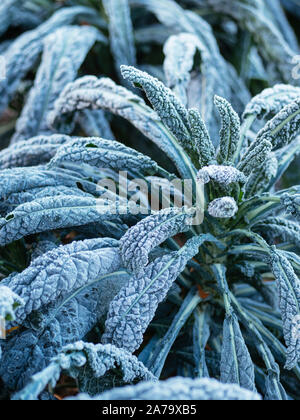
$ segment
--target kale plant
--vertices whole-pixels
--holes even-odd
[[[0,339],[0,398],[20,400],[55,399],[73,395],[71,399],[103,400],[108,399],[285,400],[300,399],[300,195],[298,157],[300,150],[300,95],[299,46],[292,22],[299,22],[298,0],[235,0],[230,2],[222,0],[69,0],[63,7],[52,1],[6,0],[0,6],[0,47],[2,70],[0,85]]]

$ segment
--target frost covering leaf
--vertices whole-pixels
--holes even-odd
[[[88,400],[175,400],[237,400],[260,400],[261,398],[258,394],[245,390],[236,385],[222,384],[214,379],[202,378],[204,379],[193,379],[180,377],[176,377],[164,381],[160,381],[156,383],[141,383],[137,385],[113,389],[93,398],[90,397],[86,394],[80,394],[76,397],[72,397],[69,399]]]
[[[238,211],[238,207],[235,201],[232,197],[221,197],[223,198],[218,198],[209,203],[208,209],[208,213],[212,216],[216,218],[229,218],[234,216],[237,212]]]
[[[279,298],[279,305],[283,322],[283,328],[285,340],[287,347],[287,355],[286,368],[291,369],[300,362],[300,336],[298,323],[300,316],[300,283],[299,279],[296,275],[291,264],[286,257],[274,249],[271,253],[270,261],[276,281]]]
[[[17,308],[24,304],[23,300],[15,293],[9,288],[6,286],[0,284],[0,322],[4,320],[5,321],[14,321],[16,316],[15,317],[15,312]],[[0,347],[0,360],[1,362],[2,353],[1,344]]]
[[[91,138],[74,138],[66,144],[60,147],[50,163],[49,167],[57,166],[69,162],[81,164],[84,163],[101,168],[109,168],[115,170],[128,170],[132,169],[153,174],[157,171],[158,165],[148,157],[116,141],[93,137]]]
[[[130,8],[127,0],[103,0],[103,5],[108,16],[109,22],[109,28],[111,49],[114,56],[117,71],[120,72],[120,66],[125,64],[128,65],[136,65],[136,54],[134,42],[133,29],[130,14]]]
[[[50,363],[52,358],[58,354],[65,345],[74,343],[74,341],[82,340],[91,329],[105,316],[110,302],[123,285],[128,281],[128,274],[122,271],[101,277],[99,281],[85,286],[52,304],[44,308],[42,312],[33,313],[27,321],[26,328],[16,331],[3,345],[3,355],[0,367],[0,376],[8,389],[14,392],[23,388],[30,380],[33,375],[46,367]]]
[[[118,249],[118,241],[111,239],[90,239],[92,240],[78,241],[65,246],[60,246],[33,260],[29,267],[9,280],[6,284],[9,288],[23,299],[24,305],[16,311],[17,322],[22,322],[33,310],[37,311],[43,306],[45,306],[81,287],[85,284],[93,282],[105,275],[119,270],[121,266],[121,260]]]
[[[186,162],[187,158],[182,149],[174,137],[162,123],[160,119],[154,111],[149,107],[145,103],[139,96],[135,95],[126,88],[116,85],[111,79],[86,76],[66,86],[66,87],[56,102],[54,111],[49,116],[49,124],[59,128],[59,130],[64,131],[69,127],[70,116],[77,110],[92,109],[103,109],[111,112],[128,120],[147,137],[151,139],[175,164],[179,172],[183,178],[191,178],[192,169],[188,166],[191,162]],[[68,123],[63,124],[66,118]]]
[[[120,241],[120,249],[124,265],[132,272],[140,272],[148,263],[148,257],[151,250],[162,243],[169,238],[179,233],[185,232],[190,229],[193,217],[195,212],[184,208],[171,208],[159,211],[158,213],[150,216],[142,220],[129,230]]]
[[[300,129],[300,97],[298,96],[295,100],[284,107],[276,116],[272,118],[258,134],[257,138],[257,142],[264,138],[268,138],[272,143],[274,148],[278,148],[284,146],[288,144],[293,140],[294,140]]]
[[[156,311],[158,304],[163,301],[173,283],[184,269],[188,261],[194,257],[198,252],[200,246],[206,241],[216,241],[216,239],[209,234],[192,238],[178,252],[174,252],[157,258],[142,271],[132,277],[126,286],[125,286],[111,303],[109,313],[107,318],[105,332],[102,338],[102,343],[111,343],[132,352],[138,349],[143,340],[143,334],[151,321]]]
[[[255,171],[262,166],[269,156],[273,146],[272,147],[271,138],[268,137],[254,142],[251,145],[246,151],[237,167],[237,169],[243,172],[247,177],[253,172],[255,175]]]
[[[256,391],[254,371],[254,366],[252,361],[241,331],[237,317],[232,307],[228,284],[226,278],[226,267],[219,265],[215,265],[213,269],[217,279],[219,287],[223,295],[226,315],[223,326],[223,339],[221,357],[221,382],[226,383],[235,383],[242,387],[252,391]]]
[[[77,73],[87,54],[90,49],[97,40],[105,43],[105,39],[96,28],[85,26],[64,26],[48,36],[44,41],[44,51],[41,64],[38,70],[33,87],[30,92],[26,103],[16,126],[16,132],[13,137],[12,141],[13,143],[21,140],[25,140],[36,135],[49,132],[47,117],[48,113],[53,109],[55,101],[68,82],[72,82],[76,77]]]
[[[282,205],[285,209],[288,214],[292,214],[298,221],[300,217],[300,194],[297,194],[291,195],[288,193],[284,193],[281,197],[281,201]]]
[[[235,168],[231,166],[211,165],[210,166],[204,167],[198,172],[197,176],[197,180],[202,183],[206,184],[212,181],[216,182],[222,186],[229,186],[235,183],[239,183],[243,184],[246,182],[246,178],[244,174]]]
[[[184,147],[188,147],[191,142],[190,133],[190,127],[188,113],[184,106],[171,90],[165,86],[162,82],[146,73],[139,70],[133,67],[125,66],[121,66],[121,71],[124,78],[133,84],[133,86],[143,89],[152,105],[155,110],[165,124],[181,143]]]
[[[0,199],[4,200],[12,194],[32,190],[35,188],[62,186],[71,187],[77,189],[80,187],[86,191],[93,194],[98,195],[97,193],[100,189],[97,185],[85,179],[79,174],[69,170],[61,169],[50,170],[42,166],[38,167],[28,167],[5,169],[0,172]]]
[[[200,168],[212,164],[216,162],[216,152],[213,144],[210,138],[208,131],[204,122],[201,117],[200,112],[196,109],[193,108],[189,110],[189,120],[190,122],[192,139],[191,150],[197,154],[198,162]]]
[[[254,366],[242,334],[237,318],[235,314],[227,315],[224,322],[222,355],[221,362],[221,382],[226,383],[237,383],[242,387],[252,391],[256,391],[254,379]]]
[[[262,118],[262,117],[267,118],[268,116],[276,114],[281,111],[282,108],[295,100],[300,96],[300,88],[290,85],[278,84],[271,88],[268,88],[264,90],[250,101],[246,107],[243,115],[243,119],[244,119],[252,115]]]
[[[220,133],[220,150],[218,155],[218,159],[219,163],[226,164],[230,164],[233,160],[234,154],[235,154],[240,137],[240,122],[238,114],[235,112],[230,104],[226,99],[216,96],[215,97],[215,104],[217,107],[221,116],[222,126]]]
[[[174,92],[184,105],[187,106],[187,89],[191,78],[191,74],[194,64],[194,59],[197,49],[197,39],[194,35],[186,33],[171,36],[165,44],[163,49],[165,54],[164,67],[164,71],[166,76],[167,86],[174,91]]]
[[[61,371],[78,380],[79,387],[83,392],[91,389],[90,383],[101,379],[106,373],[112,369],[119,368],[122,372],[124,383],[130,383],[136,380],[145,380],[154,382],[156,379],[137,358],[126,351],[109,344],[106,345],[87,343],[80,341],[73,344],[68,345],[63,348],[61,353],[52,360],[49,366],[42,371],[33,376],[29,384],[22,390],[14,396],[14,400],[35,400],[45,387],[50,383],[54,388],[59,379]],[[97,388],[94,383],[91,388]]]
[[[54,155],[59,146],[71,140],[71,138],[67,136],[59,134],[55,134],[51,136],[38,136],[28,140],[19,142],[7,148],[3,149],[0,153],[0,169],[6,169],[16,167],[20,167],[33,166],[49,162],[49,161]]]
[[[6,79],[0,82],[0,113],[4,110],[16,91],[21,81],[27,73],[35,64],[43,48],[43,39],[57,28],[69,24],[78,19],[82,20],[91,18],[95,18],[96,14],[94,10],[86,7],[81,7],[77,7],[63,8],[54,13],[52,17],[37,28],[31,31],[26,32],[15,40],[9,47],[4,54],[4,58],[7,64],[6,69]]]
[[[271,181],[275,179],[278,173],[279,165],[275,153],[271,152],[268,156],[265,162],[255,171],[249,176],[246,186],[246,197],[250,197],[258,193],[266,191],[270,185]]]
[[[22,204],[4,218],[0,218],[0,245],[3,246],[27,235],[51,230],[77,226],[83,226],[91,223],[118,220],[116,208],[112,211],[113,207],[102,200],[98,200],[93,197],[67,196],[56,196],[43,198]],[[123,208],[123,214],[129,213],[129,209]]]
[[[269,238],[274,241],[278,237],[286,241],[294,244],[299,247],[300,241],[300,230],[299,223],[294,222],[280,217],[270,217],[260,221],[254,225],[253,229],[259,231],[264,234]]]
[[[7,321],[12,321],[16,319],[15,313],[18,307],[22,306],[24,303],[23,299],[18,296],[15,292],[8,287],[3,285],[0,285],[0,318],[1,318]]]

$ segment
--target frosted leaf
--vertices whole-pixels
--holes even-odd
[[[235,215],[238,211],[238,207],[235,201],[232,197],[221,197],[223,198],[218,198],[214,200],[209,204],[208,208],[208,212],[212,217],[219,218],[230,218],[235,216]]]
[[[79,384],[79,388],[83,391],[89,390],[92,395],[97,394],[97,385],[92,383],[100,380],[109,371],[113,369],[119,368],[122,372],[124,383],[130,383],[136,380],[147,380],[154,383],[156,379],[137,358],[126,351],[115,347],[109,344],[106,345],[87,343],[80,341],[64,347],[59,355],[52,359],[50,365],[40,372],[34,375],[28,385],[22,390],[14,396],[14,400],[35,400],[45,387],[49,384],[54,388],[59,379],[61,371],[76,379]]]
[[[0,153],[0,168],[4,169],[16,167],[20,167],[33,166],[49,162],[55,153],[59,146],[71,140],[68,136],[57,134],[50,136],[41,136],[35,137],[26,141],[19,142],[7,148],[3,149]]]
[[[16,131],[12,139],[13,143],[21,140],[25,140],[41,133],[47,133],[51,132],[48,126],[47,117],[48,113],[53,109],[55,101],[67,83],[72,82],[76,77],[78,71],[90,49],[97,40],[105,43],[105,39],[96,28],[85,26],[65,26],[46,37],[43,43],[44,47],[44,51],[41,64],[36,75],[35,81],[16,126]]]
[[[22,322],[33,310],[36,311],[45,306],[88,283],[92,283],[106,274],[112,273],[119,270],[121,266],[121,260],[118,250],[118,241],[111,239],[90,239],[92,240],[78,241],[65,246],[60,246],[34,259],[27,269],[13,277],[6,284],[9,288],[23,299],[24,305],[16,313],[18,322]]]
[[[18,307],[22,306],[24,303],[23,299],[18,296],[12,289],[6,286],[2,285],[0,285],[0,318],[1,318],[7,321],[14,321],[16,317],[15,313]]]
[[[212,181],[216,182],[222,186],[229,186],[235,183],[239,183],[243,184],[246,182],[246,178],[244,174],[231,166],[212,165],[201,168],[197,175],[197,180],[201,183],[206,184]]]
[[[159,211],[157,214],[151,215],[141,221],[129,230],[120,241],[120,249],[124,265],[132,272],[138,272],[144,269],[144,268],[148,263],[149,254],[151,250],[162,243],[169,238],[179,233],[188,231],[191,227],[192,220],[195,212],[193,209],[189,211],[184,208],[171,208]]]
[[[288,214],[292,214],[293,216],[299,220],[300,216],[300,196],[299,194],[291,195],[287,193],[284,193],[281,197],[281,201],[282,205],[285,209]]]
[[[61,26],[67,25],[77,20],[88,20],[96,17],[96,13],[92,8],[78,6],[74,7],[63,8],[59,10],[37,28],[24,33],[15,40],[4,53],[4,58],[7,64],[6,69],[6,76],[5,80],[0,82],[0,113],[4,110],[18,88],[21,81],[32,67],[36,64],[39,56],[43,49],[43,41],[45,37]]]
[[[271,138],[267,138],[260,141],[255,141],[246,151],[237,167],[238,170],[244,172],[245,175],[248,176],[253,172],[254,175],[258,169],[263,165],[270,155],[272,148]]]
[[[251,115],[255,115],[259,118],[267,118],[268,116],[276,114],[281,111],[282,108],[292,102],[300,96],[300,88],[290,85],[278,84],[271,88],[268,88],[264,90],[250,101],[245,110],[243,115],[243,119],[245,119]]]
[[[194,65],[194,59],[197,49],[197,39],[194,35],[186,33],[171,36],[165,44],[164,49],[165,58],[164,63],[164,71],[166,76],[167,86],[174,91],[174,92],[184,105],[187,106],[187,93],[186,93],[190,80],[191,76],[190,74]]]
[[[79,394],[78,396],[68,398],[75,400],[119,400],[173,400],[177,401],[186,400],[213,400],[217,401],[224,400],[260,400],[261,398],[258,394],[245,390],[236,385],[222,384],[214,379],[202,378],[204,379],[195,379],[179,377],[175,377],[165,381],[161,381],[156,384],[146,382],[133,386],[128,386],[121,388],[117,388],[106,392],[96,397],[92,398],[85,394]]]
[[[0,375],[7,389],[14,392],[18,391],[28,384],[34,374],[47,367],[53,357],[57,355],[65,345],[74,343],[74,341],[81,340],[98,324],[107,311],[110,302],[123,285],[128,281],[128,273],[119,272],[102,277],[98,282],[82,288],[49,306],[43,308],[42,312],[34,313],[27,321],[28,328],[17,330],[3,345],[3,354],[0,366]]]
[[[130,122],[147,137],[151,139],[175,164],[179,172],[183,178],[192,178],[191,169],[187,167],[184,161],[186,158],[182,149],[174,137],[162,123],[157,114],[150,108],[145,103],[142,99],[125,88],[117,85],[111,80],[107,78],[98,79],[92,76],[86,76],[66,86],[66,87],[56,102],[54,111],[49,116],[49,125],[57,127],[64,132],[68,129],[70,122],[70,118],[75,111],[89,109],[103,109],[111,112],[126,119]]]
[[[130,82],[136,87],[142,88],[145,92],[154,109],[160,117],[164,123],[176,137],[180,141],[183,146],[190,143],[190,128],[188,116],[188,113],[184,106],[171,90],[165,86],[162,82],[146,73],[139,70],[133,67],[127,66],[121,66],[121,71],[124,78]]]
[[[300,97],[298,96],[295,100],[287,105],[276,115],[272,118],[258,134],[256,142],[258,142],[265,138],[271,141],[273,148],[279,148],[284,146],[292,142],[298,134],[300,129]]]
[[[111,303],[109,313],[107,318],[105,332],[102,338],[102,343],[111,343],[132,352],[139,348],[143,340],[143,335],[148,326],[155,314],[158,304],[164,300],[170,288],[179,275],[184,269],[188,261],[194,257],[198,252],[200,246],[206,241],[211,241],[216,242],[215,238],[208,234],[192,238],[177,252],[173,252],[157,258],[137,274],[131,277],[127,285],[125,286]]]
[[[107,203],[102,200],[98,200],[93,197],[69,196],[58,196],[37,199],[27,203],[22,204],[4,218],[0,218],[0,246],[4,246],[25,236],[50,230],[87,225],[91,223],[102,223],[106,221],[113,221],[117,222],[120,220],[118,216],[119,212],[125,215],[130,213],[129,208],[116,206],[116,203]]]
[[[158,170],[158,165],[148,157],[116,141],[97,138],[73,138],[70,142],[60,147],[54,157],[51,161],[49,167],[52,168],[63,164],[69,162],[81,164],[84,163],[101,168],[109,168],[115,170],[133,170],[149,172],[150,174],[154,174]]]
[[[214,163],[216,160],[216,153],[215,148],[211,140],[207,129],[203,120],[202,119],[200,114],[197,109],[189,109],[189,118],[191,130],[191,135],[192,139],[191,144],[191,150],[196,153],[198,160],[197,164],[201,167]]]
[[[283,322],[283,328],[285,340],[287,347],[287,352],[286,369],[291,369],[297,365],[300,361],[300,338],[299,329],[295,328],[296,319],[299,319],[300,315],[300,282],[291,265],[287,258],[279,252],[274,249],[271,253],[270,263],[272,267],[272,270],[276,279],[277,288],[279,297],[279,305]]]
[[[125,64],[128,65],[136,65],[136,54],[134,42],[133,28],[130,15],[130,8],[127,0],[103,0],[103,4],[109,20],[109,28],[111,49],[115,60],[115,65],[118,72],[120,72],[120,66]]]
[[[276,176],[278,172],[278,161],[276,157],[275,153],[271,152],[266,160],[257,170],[252,173],[248,179],[246,186],[246,196],[247,198],[261,192],[265,192],[268,188],[271,182]]]
[[[221,118],[222,125],[220,133],[220,148],[218,156],[218,162],[224,164],[228,164],[232,162],[239,142],[240,136],[240,122],[238,114],[235,112],[230,104],[226,99],[216,96],[215,97],[215,104],[217,107],[220,114]]]

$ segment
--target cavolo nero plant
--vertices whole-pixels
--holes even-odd
[[[218,0],[102,0],[55,2],[48,0],[4,0],[0,7],[0,48],[6,73],[0,82],[1,139],[0,166],[0,396],[7,400],[54,399],[72,395],[74,399],[190,399],[277,400],[300,399],[300,269],[299,238],[300,198],[299,179],[292,169],[300,152],[300,90],[296,58],[299,53],[297,37],[287,18],[298,19],[297,1],[236,0],[229,2]],[[162,186],[158,208],[152,210],[147,191],[138,190],[137,179],[150,188],[154,181]],[[164,186],[178,179],[166,207],[167,192]],[[188,180],[191,185],[192,200],[186,200],[184,184]],[[127,191],[128,182],[135,186]]]

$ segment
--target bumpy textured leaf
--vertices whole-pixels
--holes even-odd
[[[201,378],[205,377],[209,377],[205,354],[205,350],[208,340],[210,336],[210,315],[208,306],[202,309],[196,308],[194,312],[193,337],[193,352],[195,367],[195,376]]]
[[[133,67],[125,66],[121,66],[121,71],[124,78],[130,82],[136,87],[142,88],[145,92],[153,107],[164,123],[182,144],[185,147],[191,143],[190,132],[190,127],[188,113],[184,106],[173,93],[173,92],[157,79],[144,72],[141,71]]]
[[[128,170],[132,169],[153,174],[157,171],[158,165],[148,157],[115,141],[98,138],[73,138],[73,140],[59,148],[53,159],[50,161],[50,167],[57,166],[69,162],[80,164],[84,163],[101,168],[109,168],[115,170]]]
[[[73,343],[84,338],[106,313],[111,300],[128,279],[127,273],[119,272],[115,274],[105,276],[97,283],[82,288],[63,299],[37,313],[33,314],[32,319],[28,321],[28,327],[19,332],[13,333],[12,337],[4,343],[2,361],[0,365],[0,375],[6,387],[14,392],[23,388],[30,380],[34,374],[47,367],[53,357],[57,355],[65,345]]]
[[[252,391],[256,391],[254,372],[254,366],[242,334],[237,317],[232,307],[228,284],[226,278],[226,267],[219,265],[215,265],[213,269],[217,278],[218,284],[223,296],[225,307],[226,315],[223,326],[223,339],[221,357],[221,382],[226,383],[235,383],[242,387]]]
[[[204,122],[202,119],[200,114],[197,109],[189,109],[189,119],[191,130],[191,135],[193,140],[191,145],[192,151],[196,153],[197,155],[199,166],[202,167],[209,165],[216,162],[216,152]]]
[[[1,284],[0,287],[0,321],[14,321],[16,316],[15,317],[15,312],[17,308],[24,304],[23,300],[9,288]],[[0,360],[1,362],[2,353],[1,344],[0,347]],[[0,326],[3,327],[3,325]]]
[[[280,381],[280,370],[269,347],[266,342],[267,337],[271,336],[270,342],[272,346],[276,339],[273,334],[266,330],[258,318],[251,314],[242,307],[232,293],[230,293],[230,299],[243,325],[249,332],[254,341],[254,344],[264,363],[267,370],[267,376],[265,380],[265,389],[266,399],[271,400],[287,400],[288,398],[284,389]]]
[[[1,318],[7,321],[14,321],[16,317],[15,313],[17,308],[23,305],[24,303],[23,299],[18,296],[13,290],[8,287],[1,284],[0,287],[0,318]]]
[[[276,178],[278,171],[278,161],[276,157],[275,153],[271,152],[265,162],[255,171],[251,174],[247,182],[246,187],[246,198],[250,197],[258,193],[266,191],[270,185],[271,181]]]
[[[288,214],[291,214],[299,220],[300,216],[300,194],[296,194],[292,195],[288,193],[284,193],[281,197],[281,201],[282,205],[285,209]]]
[[[169,238],[179,233],[188,231],[191,227],[192,220],[195,212],[184,208],[171,208],[162,210],[157,213],[146,218],[130,229],[128,231],[120,241],[120,249],[124,265],[132,272],[138,272],[144,269],[144,268],[148,263],[149,254],[151,250],[165,241]]]
[[[128,65],[136,65],[136,54],[134,42],[133,29],[130,14],[130,10],[128,0],[103,0],[103,4],[109,20],[109,28],[111,49],[114,56],[116,68],[119,73],[120,69],[120,66],[125,64]]]
[[[165,152],[170,159],[174,162],[179,172],[183,178],[191,178],[191,168],[187,167],[186,157],[182,149],[174,137],[161,122],[158,116],[151,108],[147,107],[145,103],[141,98],[122,87],[118,86],[111,80],[107,78],[96,79],[96,77],[88,76],[67,85],[57,101],[53,112],[49,117],[49,123],[58,127],[62,132],[69,127],[70,116],[77,110],[92,109],[102,109],[107,110],[130,121],[133,125]],[[66,118],[68,122],[64,124]]]
[[[22,204],[4,218],[0,218],[0,245],[3,246],[25,236],[45,231],[70,227],[87,225],[95,222],[99,223],[107,221],[118,221],[118,211],[112,211],[113,207],[102,200],[98,200],[92,197],[68,196],[56,196],[43,198]],[[129,214],[129,209],[124,208],[122,213]]]
[[[24,305],[16,313],[18,322],[22,322],[33,310],[37,311],[42,307],[54,302],[58,299],[86,284],[94,282],[105,275],[119,270],[121,266],[121,260],[118,249],[118,241],[111,239],[93,239],[82,241],[74,242],[69,245],[58,247],[35,259],[26,270],[10,279],[6,284],[9,288],[23,299]]]
[[[220,133],[220,150],[218,155],[218,159],[219,163],[224,164],[230,164],[233,160],[239,141],[240,137],[240,122],[238,114],[234,111],[232,107],[226,99],[216,96],[215,99],[215,104],[217,107],[221,116],[222,126]]]
[[[194,59],[197,49],[197,39],[194,35],[186,33],[171,36],[165,44],[164,49],[165,58],[164,65],[164,71],[166,76],[167,86],[174,91],[174,92],[184,105],[187,106],[187,89],[191,78],[191,74],[194,64]]]
[[[160,377],[162,371],[168,355],[172,347],[180,332],[186,324],[188,320],[197,306],[202,300],[200,296],[196,287],[193,287],[184,299],[178,311],[172,321],[165,335],[159,340],[154,349],[152,355],[150,359],[147,363],[147,366],[149,369],[155,376]]]
[[[176,401],[185,400],[258,400],[262,399],[259,395],[243,389],[235,385],[222,384],[216,380],[207,378],[201,379],[193,379],[180,377],[176,377],[165,381],[161,381],[155,384],[145,382],[134,386],[127,386],[123,388],[118,388],[104,393],[96,397],[92,398],[85,394],[80,395],[70,399],[89,400],[93,399],[96,400],[178,400]]]
[[[282,108],[292,102],[299,97],[300,93],[300,88],[290,85],[278,84],[271,88],[266,89],[252,99],[248,104],[244,112],[243,117],[244,119],[252,115],[254,115],[259,118],[272,116],[280,112]]]
[[[154,14],[156,17],[166,28],[176,32],[183,32],[193,34],[198,38],[198,46],[201,50],[201,58],[203,63],[201,67],[203,73],[200,77],[196,79],[196,83],[191,89],[199,88],[199,84],[204,87],[201,107],[201,114],[210,127],[210,131],[215,132],[214,128],[215,120],[212,116],[213,100],[213,95],[218,94],[231,100],[236,107],[245,106],[249,99],[249,94],[243,83],[239,78],[234,68],[227,63],[221,55],[211,27],[208,22],[192,11],[183,9],[178,3],[172,0],[131,0],[134,5],[142,6]],[[189,106],[195,107],[195,103]],[[198,94],[196,99],[200,100]]]
[[[252,228],[259,231],[267,237],[274,241],[276,238],[280,238],[284,241],[292,243],[299,247],[300,241],[300,228],[298,223],[279,217],[270,217],[261,221]]]
[[[211,165],[202,168],[197,175],[197,180],[202,183],[206,184],[213,181],[220,185],[225,187],[231,185],[235,183],[239,183],[243,184],[246,182],[246,178],[244,174],[235,168],[231,166]]]
[[[283,327],[285,340],[287,347],[287,355],[286,368],[291,369],[300,362],[300,333],[299,329],[300,309],[300,282],[287,258],[279,252],[275,250],[271,253],[271,260],[272,270],[276,279],[279,298],[279,304],[283,321]]]
[[[300,129],[300,100],[299,96],[293,102],[285,106],[276,116],[272,118],[258,134],[257,141],[261,141],[261,139],[268,138],[272,143],[274,148],[278,148],[284,146],[288,144],[293,140],[294,140]]]
[[[238,211],[238,207],[235,201],[232,197],[224,197],[213,200],[211,203],[210,202],[208,208],[208,212],[212,217],[219,218],[229,218],[234,216],[237,212]]]
[[[50,136],[41,136],[35,137],[26,141],[19,142],[5,149],[0,152],[0,168],[4,169],[16,167],[20,167],[33,166],[49,162],[49,161],[54,155],[59,146],[71,140],[68,136],[57,134]]]
[[[53,359],[48,367],[34,376],[26,387],[14,396],[14,400],[35,400],[49,382],[54,388],[59,379],[61,371],[72,377],[77,379],[79,383],[79,388],[83,391],[91,390],[94,387],[97,394],[95,383],[91,386],[90,382],[99,380],[102,377],[110,370],[118,367],[122,372],[124,383],[131,383],[135,380],[146,380],[154,382],[156,379],[136,357],[127,352],[109,344],[106,345],[87,343],[80,341],[73,344],[68,345],[63,348],[61,353]]]
[[[216,241],[210,234],[192,238],[187,242],[185,246],[178,251],[157,258],[138,274],[131,277],[129,283],[120,292],[112,302],[110,308],[106,324],[105,334],[102,337],[102,343],[110,343],[133,352],[139,347],[143,340],[143,334],[151,321],[156,311],[158,304],[164,300],[172,284],[184,269],[188,261],[194,257],[198,252],[200,246],[206,241]]]
[[[55,169],[53,171],[45,169],[45,167],[28,167],[20,168],[6,169],[1,171],[0,182],[0,199],[4,200],[12,194],[27,191],[36,188],[62,186],[68,186],[76,189],[80,187],[90,193],[96,194],[98,189],[97,185],[84,179],[78,173],[76,174],[72,171]]]
[[[91,195],[85,192],[78,188],[69,187],[62,185],[54,186],[35,188],[23,192],[13,193],[6,197],[5,201],[0,204],[0,214],[5,216],[9,213],[14,212],[15,208],[22,204],[38,199],[47,197],[68,196],[93,197]]]
[[[248,176],[253,172],[255,175],[255,171],[263,165],[269,156],[273,146],[272,147],[271,138],[267,137],[266,139],[262,139],[261,141],[257,141],[253,142],[251,146],[247,149],[240,162],[237,168]]]
[[[57,30],[48,36],[44,41],[44,51],[41,64],[36,76],[34,85],[29,94],[29,96],[16,126],[16,132],[12,139],[13,143],[21,140],[25,140],[36,135],[50,131],[47,120],[47,115],[53,108],[55,101],[68,82],[72,82],[76,78],[77,72],[90,49],[97,40],[105,43],[105,38],[101,35],[97,29],[87,26],[79,27],[73,26],[66,26]]]
[[[6,69],[6,79],[0,82],[0,94],[1,98],[0,103],[0,112],[3,111],[13,96],[21,81],[27,73],[35,64],[43,48],[43,39],[54,30],[64,25],[67,25],[78,19],[82,20],[96,17],[94,10],[86,7],[79,7],[68,8],[64,8],[56,12],[49,20],[45,22],[36,29],[25,33],[19,37],[12,43],[4,54],[4,58],[7,64]]]

